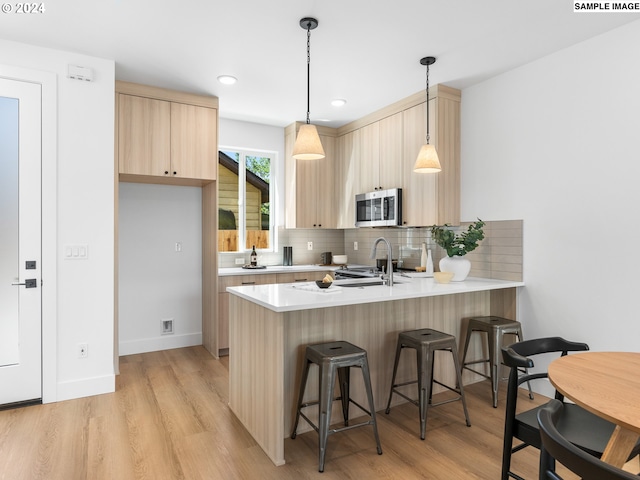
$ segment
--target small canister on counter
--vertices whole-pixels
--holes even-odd
[[[284,246],[283,249],[283,266],[292,266],[292,256],[293,258],[292,251],[292,246]]]
[[[325,252],[321,253],[321,264],[324,265],[331,265],[332,263],[332,253],[330,252]]]

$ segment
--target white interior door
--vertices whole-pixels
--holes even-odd
[[[0,405],[37,400],[42,397],[42,332],[41,235],[41,85],[32,83],[0,78]]]

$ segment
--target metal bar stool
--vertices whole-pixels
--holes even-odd
[[[382,454],[378,433],[366,351],[350,343],[343,341],[331,342],[306,346],[305,363],[302,373],[296,416],[291,435],[292,440],[296,438],[296,432],[300,416],[306,420],[319,435],[319,473],[324,471],[326,449],[328,436],[346,430],[362,426],[372,425],[377,447],[378,454]],[[357,367],[361,368],[370,411],[369,411],[349,397],[350,367]],[[319,400],[306,403],[303,400],[309,369],[311,363],[317,364],[319,368]],[[332,404],[335,400],[341,400],[344,423],[345,427],[330,429]],[[349,426],[349,406],[351,402],[370,417],[368,421]],[[319,405],[318,426],[313,423],[301,410],[312,405]],[[340,397],[334,398],[335,374],[337,370],[339,380],[340,392]]]
[[[394,367],[389,398],[385,413],[389,414],[393,392],[419,407],[420,421],[420,439],[425,439],[428,406],[437,406],[461,399],[467,426],[471,426],[468,413],[461,378],[460,369],[455,336],[431,329],[426,328],[410,331],[401,332],[398,337]],[[457,380],[458,389],[451,387],[433,378],[434,364],[434,354],[436,350],[448,351],[452,354]],[[395,383],[399,359],[403,348],[414,348],[417,353],[417,363],[418,379],[398,384]],[[458,394],[458,397],[437,403],[432,403],[432,386],[434,382]],[[397,387],[418,383],[418,400],[414,400],[396,389]]]
[[[499,375],[499,370],[501,363],[501,348],[503,345],[503,338],[505,334],[512,334],[517,336],[519,341],[524,340],[520,322],[496,316],[482,316],[480,317],[473,317],[469,319],[462,361],[462,368],[469,370],[483,377],[491,380],[492,391],[493,407],[497,408],[498,399]],[[473,332],[483,332],[487,334],[489,358],[485,358],[468,362],[466,360],[467,353],[470,342],[471,336]],[[490,374],[488,375],[467,366],[479,363],[490,363]],[[528,385],[530,398],[534,399],[529,382]]]

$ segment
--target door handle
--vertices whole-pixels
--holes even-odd
[[[10,285],[15,286],[25,286],[25,288],[37,288],[37,279],[25,279],[25,282],[20,283],[14,282]]]

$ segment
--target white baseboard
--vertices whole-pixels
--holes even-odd
[[[65,382],[60,382],[57,387],[57,398],[49,401],[61,401],[85,397],[115,392],[115,375],[112,374],[103,376]],[[49,403],[44,399],[44,403]]]
[[[167,335],[150,338],[119,342],[119,356],[143,353],[191,346],[202,345],[202,333],[192,333],[194,334],[172,335]]]

